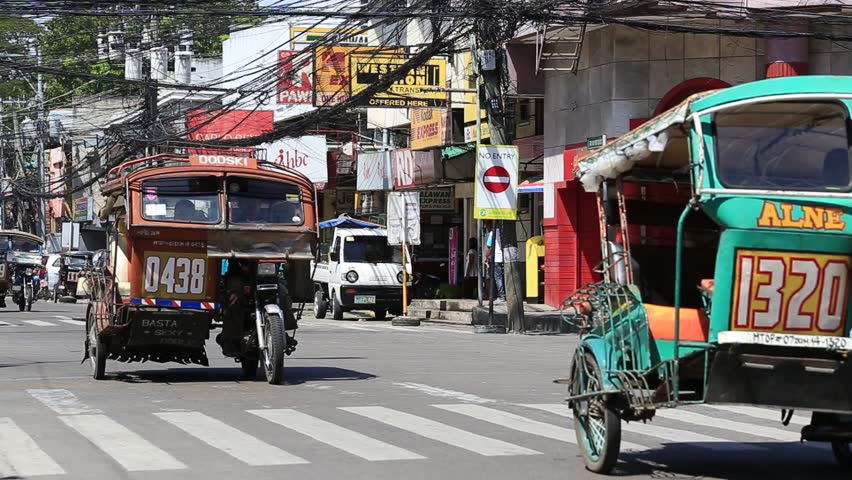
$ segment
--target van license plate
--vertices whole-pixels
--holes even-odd
[[[354,298],[354,303],[357,304],[374,304],[375,302],[375,298],[377,298],[373,295],[356,295]]]

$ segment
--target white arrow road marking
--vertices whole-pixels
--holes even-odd
[[[0,478],[12,478],[45,475],[60,475],[66,473],[61,467],[34,442],[32,438],[23,431],[10,419],[5,417],[0,419]]]
[[[310,462],[269,444],[213,418],[199,412],[159,412],[154,415],[177,427],[196,438],[217,449],[249,465],[256,466],[306,464]]]
[[[93,443],[97,447],[129,471],[147,471],[185,469],[185,465],[166,452],[162,450],[132,431],[104,415],[75,415],[57,417],[63,422]]]
[[[366,436],[362,434],[292,409],[271,409],[269,410],[249,410],[248,412],[302,434],[326,444],[370,461],[405,460],[426,458],[412,452]]]
[[[63,389],[28,389],[27,392],[36,399],[52,410],[61,415],[90,414],[98,414],[103,412],[101,410],[90,407],[79,400],[74,394],[67,390]]]
[[[541,453],[520,446],[476,434],[438,422],[414,415],[380,406],[366,406],[364,407],[340,407],[342,410],[369,418],[424,437],[486,456],[533,455]]]

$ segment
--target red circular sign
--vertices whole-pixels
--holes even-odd
[[[483,177],[483,182],[486,189],[491,192],[496,193],[501,193],[508,189],[510,182],[509,172],[503,166],[493,166],[485,170]]]

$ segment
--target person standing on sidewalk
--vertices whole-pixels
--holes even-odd
[[[491,261],[492,249],[494,256],[494,265],[493,272],[496,298],[502,300],[506,300],[505,291],[503,269],[503,254],[500,235],[500,229],[494,227],[494,222],[489,220],[488,224],[489,232],[487,236],[485,253],[486,257],[485,262],[487,268]],[[489,295],[491,294],[490,289],[488,289]]]
[[[473,237],[469,239],[468,249],[465,256],[464,266],[463,297],[467,299],[477,299],[477,293],[476,288],[479,268],[477,239]]]

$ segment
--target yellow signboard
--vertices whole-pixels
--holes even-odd
[[[475,93],[464,93],[463,121],[465,125],[464,130],[466,144],[475,142],[477,133],[475,125],[476,119],[476,107],[477,101]],[[490,138],[490,133],[489,126],[487,122],[487,114],[485,108],[480,108],[480,115],[482,126],[482,137],[479,141],[484,141]],[[470,72],[470,78],[473,78],[473,70],[472,57],[470,52],[464,52],[463,57],[465,73]],[[473,81],[469,81],[466,88],[471,89],[476,89],[478,84]]]
[[[852,256],[840,254],[827,254],[812,252],[789,252],[785,251],[740,249],[736,251],[731,318],[731,329],[775,333],[837,336],[844,334],[844,324],[850,296],[850,278],[852,270]]]
[[[440,108],[448,105],[446,92],[428,90],[446,88],[446,59],[432,58],[426,64],[413,68],[402,78],[394,82],[385,90],[372,96],[366,104],[370,107],[401,108],[413,107]],[[350,56],[351,94],[356,95],[379,82],[387,75],[396,70],[409,60],[406,56],[398,54],[390,55],[385,54],[381,55],[354,53]]]
[[[446,141],[447,123],[447,109],[411,108],[410,146],[411,150],[421,150],[441,146],[448,142]]]
[[[347,101],[350,97],[349,83],[350,83],[348,66],[349,56],[358,47],[343,47],[336,46],[318,48],[315,52],[314,64],[315,68],[314,75],[314,92],[315,106],[332,106]]]
[[[315,43],[320,42],[326,46],[336,45],[339,46],[366,46],[369,42],[369,37],[367,31],[362,29],[349,29],[304,27],[293,27],[291,30],[291,48],[295,51]]]

